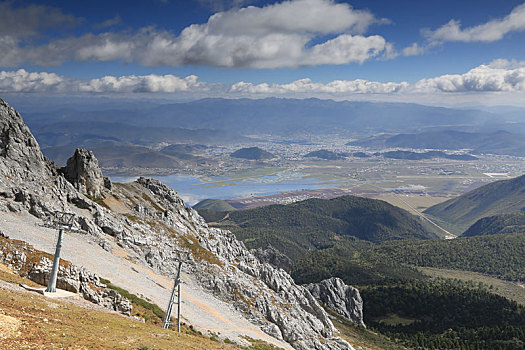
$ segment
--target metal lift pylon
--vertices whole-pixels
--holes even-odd
[[[175,296],[177,296],[177,332],[180,332],[180,327],[181,295],[181,282],[180,277],[182,264],[182,260],[178,262],[177,274],[174,280],[174,284],[170,299],[166,313],[163,322],[163,329],[167,329],[172,322],[170,322],[173,305],[175,300]]]
[[[55,253],[51,272],[50,277],[47,288],[44,292],[56,293],[56,283],[57,279],[60,260],[60,255],[62,246],[62,242],[63,234],[65,230],[71,230],[74,223],[74,213],[69,213],[57,211],[54,218],[48,226],[56,229],[59,231],[58,234]]]

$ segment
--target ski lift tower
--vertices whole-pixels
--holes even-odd
[[[180,277],[181,273],[182,261],[180,260],[178,261],[177,274],[174,280],[174,284],[170,299],[166,313],[163,322],[163,328],[168,329],[170,324],[172,324],[171,320],[171,314],[174,302],[175,302],[175,296],[177,296],[177,332],[180,332],[180,327],[181,295],[181,281]]]
[[[75,214],[58,211],[56,211],[53,218],[47,226],[58,230],[58,235],[55,252],[53,264],[47,288],[45,291],[51,293],[56,293],[56,284],[59,266],[60,258],[60,254],[62,246],[62,242],[63,234],[65,230],[71,231],[74,223]]]

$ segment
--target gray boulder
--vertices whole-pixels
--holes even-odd
[[[339,278],[333,276],[332,278],[324,280],[317,284],[309,284],[305,286],[310,292],[312,296],[334,311],[344,317],[365,327],[363,319],[363,302],[358,289],[347,285]]]
[[[73,156],[67,160],[67,165],[63,168],[61,170],[67,180],[80,192],[88,195],[96,197],[100,196],[105,187],[105,182],[99,164],[92,151],[81,148],[77,148]],[[111,185],[106,184],[108,188]]]
[[[270,264],[275,267],[280,268],[284,270],[289,273],[291,272],[293,265],[293,261],[287,256],[272,246],[270,245],[265,248],[252,249],[250,252],[256,256],[261,262]]]

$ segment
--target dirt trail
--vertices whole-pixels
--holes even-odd
[[[173,283],[171,279],[160,275],[148,268],[129,261],[129,256],[126,251],[115,246],[112,254],[105,251],[93,241],[91,237],[77,233],[66,233],[63,243],[62,257],[77,265],[81,265],[127,290],[152,301],[162,308],[166,308],[168,303]],[[202,290],[191,275],[182,273],[182,302],[181,311],[182,317],[195,327],[203,332],[210,331],[216,333],[222,338],[236,339],[242,342],[242,336],[248,336],[255,339],[260,339],[285,349],[293,349],[287,344],[269,336],[243,318],[240,313],[227,304]],[[3,233],[14,239],[26,241],[37,249],[53,254],[56,234],[55,230],[38,226],[38,220],[28,214],[24,215],[18,215],[10,213],[0,213],[0,227]]]

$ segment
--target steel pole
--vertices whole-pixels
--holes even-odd
[[[181,286],[180,279],[179,277],[178,284],[178,294],[177,292],[178,298],[178,302],[177,300],[178,305],[177,316],[177,330],[180,334],[180,320],[181,302]]]
[[[47,292],[55,293],[56,291],[56,284],[58,273],[62,243],[63,229],[59,229],[58,237],[56,247],[54,258],[53,265],[51,272],[50,277],[46,291]]]
[[[178,300],[179,310],[178,312],[180,316],[180,277],[182,262],[179,262],[177,274],[176,278],[174,280],[174,284],[171,295],[170,299],[163,322],[163,328],[167,329],[169,327],[171,315],[172,310],[176,292],[179,290],[179,295]],[[180,332],[180,325],[178,325],[178,328]]]
[[[175,284],[174,286],[171,294],[170,299],[163,322],[163,328],[166,329],[169,327],[170,320],[173,302],[174,302],[177,284],[177,280],[175,280]]]

